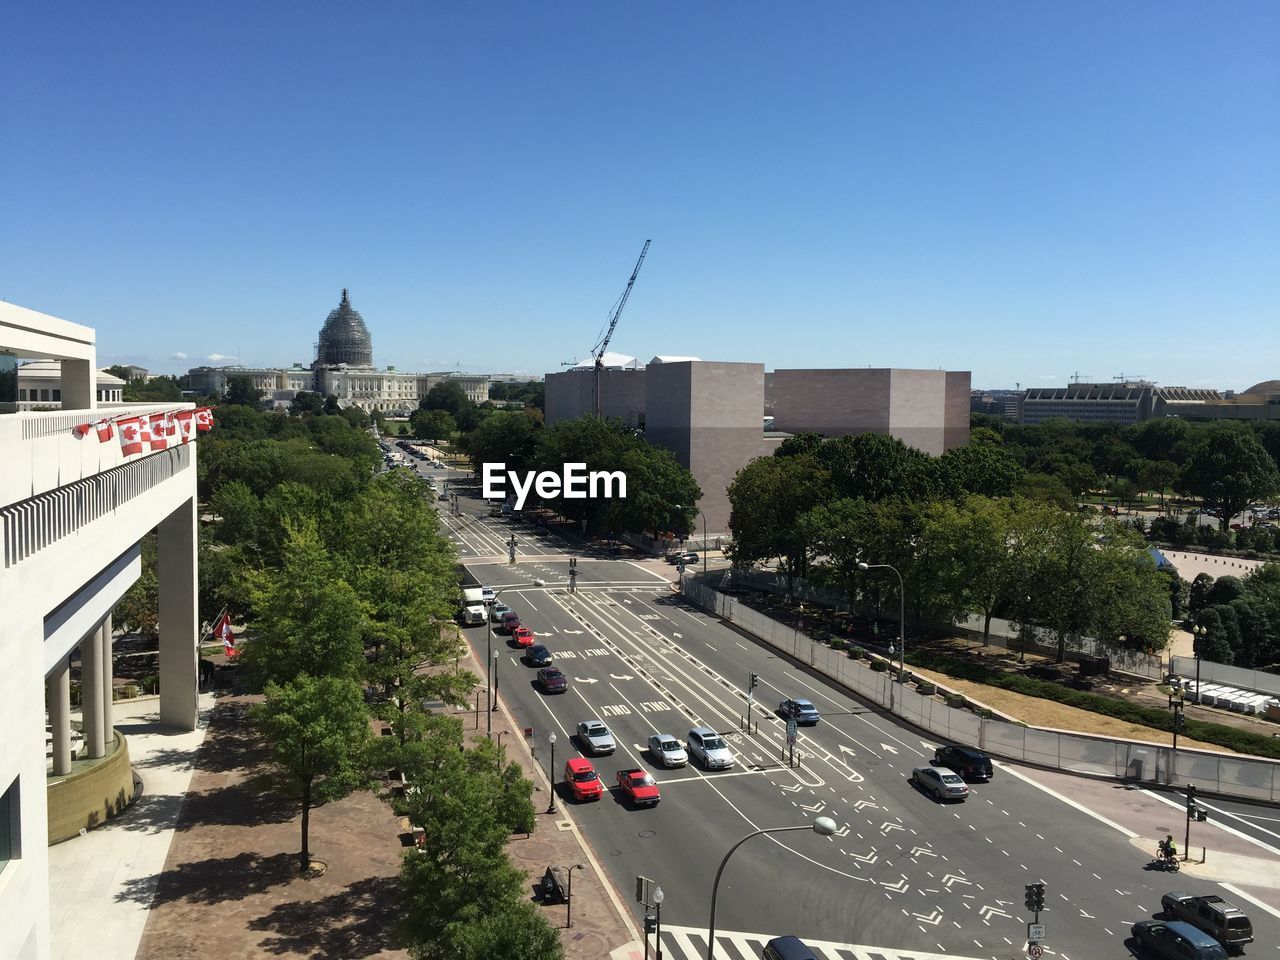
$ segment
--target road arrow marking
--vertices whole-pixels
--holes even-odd
[[[860,810],[866,807],[878,808],[878,804],[869,800],[859,800],[854,805],[855,809]]]
[[[871,853],[867,855],[851,854],[854,859],[864,863],[872,864],[878,860],[878,855],[873,848]]]
[[[909,887],[909,883],[904,879],[895,884],[891,884],[881,881],[880,884],[887,889],[896,892],[905,892]]]
[[[819,800],[817,804],[813,805],[801,805],[802,809],[809,812],[816,813],[821,812],[826,806],[825,801]]]
[[[575,676],[574,678],[575,682],[582,683],[592,684],[598,681],[594,678],[580,678]]]
[[[1010,915],[997,907],[989,905],[985,905],[978,910],[985,924],[986,922],[989,926],[992,917],[999,916],[1012,919]]]
[[[786,792],[792,792],[792,793],[800,791],[802,788],[802,784],[796,784],[792,786],[783,786],[781,789]]]
[[[846,836],[850,833],[850,826],[846,823],[842,828],[834,833],[834,836],[840,837],[842,838]]]
[[[890,753],[895,755],[899,752],[895,747],[881,742],[880,747],[882,751]]]
[[[942,882],[950,893],[952,885],[958,883],[966,885],[972,885],[972,882],[961,876],[948,874],[944,877]]]
[[[851,748],[843,744],[840,744],[839,747],[840,752],[853,756],[856,756],[856,752]]]
[[[562,632],[569,635],[579,635],[584,632],[580,630],[569,630],[567,629]]]
[[[926,847],[916,847],[911,850],[910,854],[912,857],[925,856],[937,857],[938,855],[930,849]]]
[[[935,925],[939,923],[943,915],[941,909],[936,909],[933,913],[927,916],[920,914],[912,914],[915,918],[924,923]]]
[[[882,823],[881,829],[882,833],[887,833],[893,830],[905,831],[905,827],[900,824],[889,822]]]
[[[673,637],[677,639],[682,639],[682,634],[673,632]]]
[[[610,678],[616,680],[627,680],[634,679],[634,677],[630,675],[616,675],[610,674]]]

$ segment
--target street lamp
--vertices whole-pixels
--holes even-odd
[[[707,530],[707,523],[705,513],[699,507],[690,507],[687,509],[695,509],[702,516],[704,537],[702,553],[703,558],[704,576],[707,572],[707,549],[708,545]],[[687,508],[683,506],[678,504],[674,506],[679,511]]]
[[[900,588],[900,626],[899,647],[900,667],[897,681],[902,682],[905,668],[905,587],[903,579],[897,568],[890,564],[870,564],[860,561],[857,565],[860,570],[866,571],[874,569],[889,569],[893,571],[899,580]],[[893,688],[891,684],[890,689],[890,710],[893,710]]]
[[[571,908],[572,902],[572,874],[575,869],[584,869],[585,865],[581,863],[571,865],[568,869],[567,877],[568,879],[566,901],[566,928],[572,928]]]
[[[657,960],[662,960],[661,925],[661,906],[665,898],[665,896],[660,886],[655,886],[653,894],[653,901],[655,906],[656,926],[656,935],[657,943],[655,956]]]
[[[549,735],[550,751],[550,764],[548,774],[550,785],[550,802],[546,813],[551,814],[556,814],[556,787],[554,771],[555,771],[555,745],[557,741],[556,735],[553,730]]]
[[[1196,662],[1196,682],[1194,703],[1198,705],[1201,703],[1200,684],[1200,668],[1203,650],[1204,641],[1209,629],[1202,623],[1193,627],[1193,651]]]
[[[728,850],[718,869],[714,881],[710,912],[707,960],[714,960],[715,942],[715,917],[719,883],[726,864],[737,848],[747,841],[759,835],[792,831],[811,830],[821,836],[831,836],[837,831],[837,823],[829,817],[819,817],[811,824],[760,829],[743,837]],[[655,902],[658,902],[657,894],[655,890]]]
[[[495,650],[492,652],[493,664],[493,701],[490,712],[498,710],[498,692],[499,674],[498,670],[499,666],[500,651]]]

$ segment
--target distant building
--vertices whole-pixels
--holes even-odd
[[[1017,422],[1019,401],[1023,395],[1023,391],[1003,389],[999,390],[973,390],[970,394],[970,412],[998,417],[1009,422]]]
[[[299,391],[313,391],[325,396],[335,396],[341,407],[355,407],[370,412],[377,410],[393,416],[406,416],[418,408],[419,402],[437,383],[456,382],[471,401],[479,404],[488,400],[490,378],[486,375],[455,372],[417,373],[397,371],[393,366],[383,370],[374,367],[371,336],[362,316],[352,307],[348,291],[344,289],[338,306],[329,313],[319,333],[315,358],[309,367],[296,363],[288,368],[250,368],[238,366],[192,368],[187,374],[190,391],[212,395],[225,394],[229,379],[244,376],[276,406],[288,406]]]
[[[140,380],[145,382],[150,379],[149,369],[136,365],[129,364],[121,367],[125,374],[125,379],[130,382]]]
[[[1123,424],[1134,424],[1168,416],[1197,417],[1205,406],[1222,399],[1217,390],[1181,387],[1159,387],[1148,381],[1126,381],[1115,383],[1073,383],[1062,387],[1032,388],[1026,390],[1019,401],[1018,422],[1027,425],[1040,424],[1052,419],[1065,419],[1077,422],[1115,422]]]
[[[1209,401],[1199,406],[1181,411],[1178,415],[1188,419],[1209,420],[1280,420],[1280,380],[1269,380],[1254,385],[1240,393],[1229,392],[1219,399]]]
[[[17,370],[18,409],[24,410],[47,409],[59,409],[62,405],[62,365],[60,360],[39,360],[20,365]],[[95,377],[96,402],[100,404],[118,404],[123,402],[124,380],[103,370],[97,370]]]

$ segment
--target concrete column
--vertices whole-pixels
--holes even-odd
[[[103,652],[103,677],[102,696],[104,724],[104,740],[107,747],[112,745],[114,730],[112,636],[113,632],[113,615],[108,614],[102,624],[98,636]]]
[[[70,773],[71,765],[70,675],[69,661],[64,658],[47,677],[48,710],[53,742],[52,747],[53,775],[60,776]]]
[[[95,629],[80,642],[81,668],[82,719],[86,756],[94,760],[105,755],[105,741],[104,734],[105,720],[102,699],[102,649],[99,630]]]
[[[159,660],[160,722],[186,730],[196,729],[198,707],[198,612],[196,502],[193,496],[164,519],[158,526]]]
[[[84,360],[62,359],[61,364],[61,384],[62,410],[88,410],[96,408],[96,373],[93,360]]]

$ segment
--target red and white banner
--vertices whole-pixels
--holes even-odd
[[[214,628],[214,635],[223,643],[225,655],[229,658],[237,657],[236,641],[232,629],[229,613],[224,613]]]
[[[74,425],[71,430],[76,437],[83,438],[95,431],[99,442],[106,442],[114,438],[118,428],[122,454],[128,456],[151,450],[162,450],[171,445],[190,442],[200,432],[207,432],[212,429],[214,422],[211,408],[203,407],[193,410],[169,411],[146,415],[122,418],[108,418]]]
[[[214,423],[212,409],[207,407],[203,407],[195,409],[195,421],[199,432],[207,432],[213,427]]]
[[[194,411],[186,410],[178,411],[174,414],[177,430],[177,435],[181,442],[185,444],[195,437],[196,432],[194,415]]]
[[[109,419],[105,419],[97,422],[94,426],[100,443],[108,441],[114,437],[114,421]]]
[[[127,456],[142,453],[144,442],[142,435],[142,420],[136,416],[118,421],[121,449],[123,455]]]

